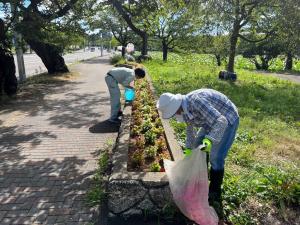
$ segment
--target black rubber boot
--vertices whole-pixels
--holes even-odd
[[[223,207],[222,202],[221,191],[221,186],[223,181],[224,173],[224,169],[222,170],[218,170],[218,171],[211,168],[210,172],[210,176],[209,195],[209,203],[216,211],[219,217],[219,219],[223,219],[224,217]]]

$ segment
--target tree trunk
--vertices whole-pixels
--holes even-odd
[[[144,56],[148,54],[148,37],[147,33],[144,33],[142,37],[143,41],[142,45],[142,49],[141,54]]]
[[[258,62],[256,58],[254,58],[254,60],[255,66],[257,70],[261,70],[261,66]]]
[[[215,54],[216,59],[217,61],[217,65],[220,66],[221,66],[221,56],[219,54]]]
[[[293,58],[291,52],[289,52],[288,51],[287,56],[285,63],[285,67],[284,70],[292,70],[293,64]]]
[[[234,64],[236,49],[236,47],[238,39],[239,30],[239,26],[237,22],[235,22],[232,34],[230,38],[230,46],[229,59],[227,67],[228,72],[234,72]]]
[[[44,41],[38,38],[43,36],[41,32],[42,32],[40,26],[38,22],[35,22],[35,19],[26,14],[23,19],[21,23],[21,27],[23,28],[19,31],[22,35],[24,39],[41,59],[47,69],[49,74],[70,72],[69,71],[65,63],[64,59],[59,53],[58,47],[52,44],[42,42]]]
[[[49,74],[70,72],[69,71],[65,63],[64,58],[60,55],[58,50],[56,46],[46,43],[44,43],[40,41],[35,39],[36,40],[27,39],[25,38],[26,41],[30,46],[42,60],[47,69]]]
[[[262,63],[261,65],[261,69],[266,70],[268,70],[269,66],[268,62],[269,64],[269,60],[268,57],[260,56]]]
[[[6,94],[10,96],[16,94],[18,85],[16,74],[16,69],[15,67],[13,55],[8,44],[8,39],[5,32],[4,21],[0,18],[0,95],[2,95],[3,89]]]
[[[126,47],[124,46],[122,46],[122,56],[124,59],[126,51]]]
[[[162,44],[163,56],[163,61],[167,62],[165,61],[167,61],[168,47],[168,46],[165,40],[162,40]]]

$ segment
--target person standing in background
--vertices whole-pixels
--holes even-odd
[[[124,67],[118,67],[110,70],[107,74],[105,78],[106,83],[109,90],[110,96],[111,111],[111,115],[108,121],[112,123],[120,123],[121,121],[118,116],[122,116],[121,105],[120,99],[121,95],[120,90],[118,84],[120,84],[125,87],[128,88],[134,89],[133,84],[132,84],[135,79],[140,79],[145,77],[145,70],[141,68],[131,69]]]

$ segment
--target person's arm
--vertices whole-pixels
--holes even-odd
[[[210,128],[211,126],[211,129],[209,133],[204,137],[208,139],[214,144],[219,143],[221,140],[228,125],[228,123],[227,119],[204,98],[198,98],[193,105],[193,113],[198,112],[202,115],[200,116],[205,119],[205,121]]]
[[[126,88],[133,89],[134,89],[134,80],[130,82],[128,86],[126,86]]]
[[[126,76],[128,77],[124,80],[123,85],[123,86],[127,88],[134,89],[134,75],[133,77],[131,76]]]
[[[187,145],[184,147],[192,149],[194,146],[196,133],[194,127],[192,125],[188,124],[186,130],[186,141],[185,145]]]
[[[205,137],[212,141],[213,145],[215,143],[219,143],[221,140],[228,125],[228,123],[227,119],[223,116],[221,115],[215,122],[212,127],[211,130]]]

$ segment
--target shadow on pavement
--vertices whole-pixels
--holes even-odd
[[[83,59],[82,63],[87,64],[110,64],[110,59],[108,58],[101,58],[97,57],[95,58],[84,60]]]
[[[0,175],[1,179],[0,186],[0,205],[1,211],[0,224],[54,224],[58,223],[65,224],[87,224],[98,219],[96,208],[91,208],[86,205],[86,193],[93,184],[92,176],[95,171],[85,172],[78,170],[87,163],[87,160],[83,160],[76,157],[67,157],[61,160],[47,158],[43,160],[35,161],[18,162],[18,161],[7,163],[4,161],[0,162]],[[15,153],[17,158],[19,153]]]
[[[89,128],[89,131],[92,133],[109,133],[118,132],[120,127],[120,124],[114,124],[110,122],[107,120],[100,122],[96,124]]]

